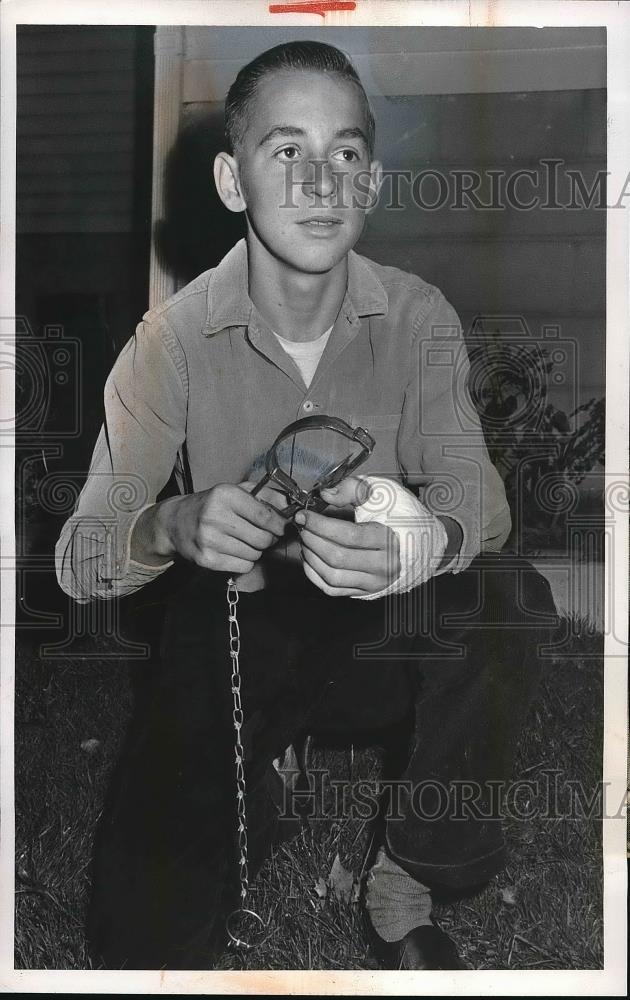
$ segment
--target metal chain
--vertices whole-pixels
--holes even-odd
[[[248,853],[245,795],[246,789],[244,767],[244,754],[241,739],[241,730],[243,723],[243,713],[241,703],[241,681],[239,661],[240,647],[240,631],[236,613],[239,596],[237,587],[233,579],[229,578],[227,585],[227,601],[229,609],[229,646],[231,662],[231,689],[233,697],[233,722],[235,733],[235,755],[238,845],[239,856],[238,860],[241,904],[244,908],[249,888]]]
[[[241,738],[241,730],[244,719],[241,701],[241,680],[239,659],[240,651],[240,630],[237,615],[237,606],[239,599],[238,589],[234,580],[231,576],[227,582],[227,593],[229,636],[229,652],[231,660],[231,690],[233,697],[232,717],[235,734],[235,759],[237,812],[238,859],[241,907],[245,908],[249,887],[247,826],[245,797],[246,793],[246,786],[244,768],[244,753]],[[303,509],[307,510],[311,499],[308,496]]]

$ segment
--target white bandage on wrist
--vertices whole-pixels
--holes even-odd
[[[355,599],[371,600],[393,594],[404,593],[425,582],[436,573],[445,553],[448,541],[446,530],[441,521],[433,514],[407,489],[393,480],[383,477],[367,475],[358,477],[369,485],[369,494],[365,502],[354,509],[355,523],[377,522],[388,526],[399,538],[400,575],[386,588],[375,593],[353,595]]]

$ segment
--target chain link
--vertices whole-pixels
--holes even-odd
[[[243,723],[243,712],[241,702],[241,681],[239,661],[240,647],[240,631],[237,616],[237,606],[239,598],[238,590],[233,579],[229,578],[227,585],[227,600],[229,611],[228,619],[229,627],[229,647],[231,662],[231,689],[233,697],[233,708],[232,712],[235,735],[235,758],[238,848],[239,854],[238,860],[241,904],[244,907],[249,889],[248,854],[247,828],[245,796],[246,790],[244,767],[244,754],[241,739],[241,730]]]

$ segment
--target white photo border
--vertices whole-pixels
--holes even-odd
[[[2,803],[0,834],[0,989],[4,992],[62,992],[77,993],[404,995],[626,995],[627,879],[626,823],[617,817],[604,820],[604,969],[588,971],[363,972],[275,971],[246,972],[62,971],[14,970],[13,906],[14,874],[13,725],[15,584],[14,453],[7,447],[0,447],[0,586],[1,596],[0,775]],[[309,13],[271,14],[266,0],[31,0],[3,0],[0,9],[1,42],[0,279],[0,337],[14,337],[15,293],[15,192],[16,24],[154,25],[333,26],[408,25],[478,27],[515,26],[553,27],[603,26],[607,28],[608,136],[609,190],[623,192],[630,169],[630,7],[607,0],[539,0],[535,2],[459,0],[357,0],[355,11],[330,13],[324,17]],[[628,492],[629,332],[629,211],[607,209],[606,474]],[[628,519],[621,509],[616,513],[614,554],[612,560],[613,595],[606,593],[606,613],[616,625],[605,638],[605,734],[603,767],[607,802],[617,811],[627,789],[627,695]],[[0,371],[0,420],[13,419],[14,405],[12,370],[5,365]]]

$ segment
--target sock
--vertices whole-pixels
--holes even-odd
[[[272,761],[273,766],[288,790],[292,791],[302,770],[300,766],[294,746],[291,743],[284,751],[283,755],[276,758]]]
[[[374,929],[385,942],[399,941],[410,931],[419,926],[432,924],[430,917],[432,905],[430,890],[411,876],[394,862],[381,847],[368,876],[366,896],[366,906]]]

